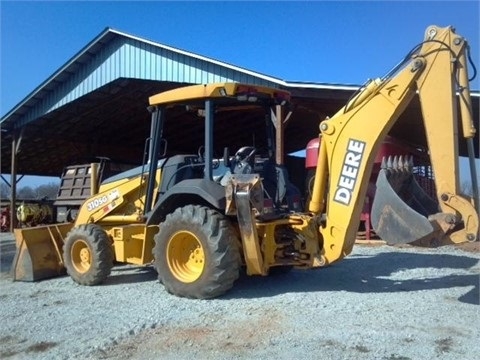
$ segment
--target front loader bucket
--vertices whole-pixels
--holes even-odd
[[[72,228],[73,224],[70,223],[51,225],[19,229],[14,230],[16,245],[16,253],[12,265],[11,273],[14,281],[36,281],[47,278],[55,277],[65,274],[62,256],[63,241],[68,231]]]
[[[425,240],[434,237],[437,231],[429,220],[428,216],[439,212],[437,203],[429,197],[416,181],[412,173],[413,163],[412,159],[407,160],[401,157],[388,158],[388,162],[384,160],[376,182],[376,191],[371,211],[372,226],[377,234],[388,244],[401,244],[410,243],[421,239]]]

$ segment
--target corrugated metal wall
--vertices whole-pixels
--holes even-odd
[[[232,68],[180,53],[149,43],[119,35],[116,35],[96,53],[86,53],[79,57],[83,62],[71,73],[61,73],[63,82],[54,81],[49,87],[51,91],[32,107],[22,118],[17,120],[15,126],[19,127],[41,116],[81,97],[119,78],[130,78],[195,84],[232,81],[277,87],[278,84]]]

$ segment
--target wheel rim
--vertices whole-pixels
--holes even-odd
[[[205,266],[205,259],[204,250],[201,243],[193,233],[186,231],[182,231],[174,234],[170,239],[167,246],[167,259],[169,268],[172,274],[179,280],[185,283],[190,283],[196,281],[201,275]]]
[[[73,243],[71,253],[72,263],[76,271],[82,274],[86,272],[90,269],[92,260],[91,253],[90,249],[87,243],[83,240],[78,240]]]

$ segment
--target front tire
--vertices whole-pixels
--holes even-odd
[[[64,263],[67,271],[74,281],[82,285],[96,285],[102,283],[110,274],[113,264],[113,253],[109,239],[106,233],[100,226],[93,224],[88,224],[84,225],[80,225],[72,229],[67,235],[63,250]]]
[[[215,211],[205,207],[193,205],[190,205],[177,209],[166,217],[165,221],[161,223],[159,231],[155,237],[155,246],[153,250],[154,264],[157,270],[159,279],[169,293],[182,297],[203,299],[217,297],[229,290],[239,275],[240,262],[239,243],[236,233],[226,217]]]

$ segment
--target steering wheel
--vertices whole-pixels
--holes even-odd
[[[235,155],[235,160],[238,162],[246,163],[250,163],[252,166],[251,161],[253,157],[256,153],[257,151],[255,147],[249,146],[244,146],[237,151]]]
[[[250,146],[246,146],[241,148],[235,153],[234,160],[232,163],[232,170],[234,174],[248,174],[253,172],[254,164],[254,156],[257,151],[255,147]]]

